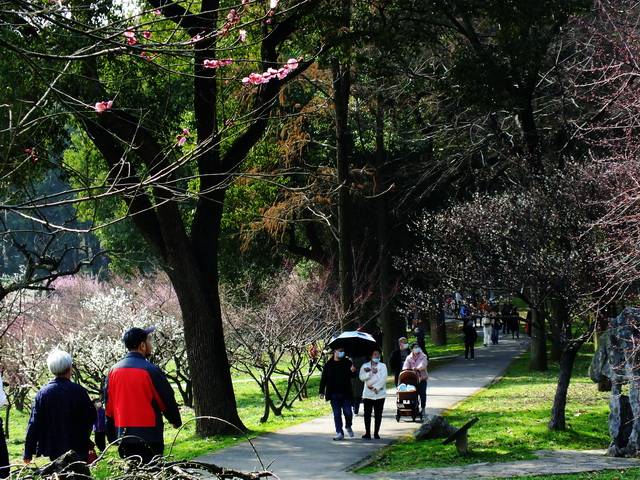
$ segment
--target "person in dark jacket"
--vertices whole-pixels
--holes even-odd
[[[10,474],[10,464],[8,451],[2,420],[0,420],[0,478],[9,478]],[[8,400],[4,388],[2,377],[0,375],[0,407],[7,406],[8,409]]]
[[[101,452],[105,450],[106,446],[106,425],[105,410],[103,407],[103,402],[99,399],[95,399],[94,403],[96,411],[96,419],[93,426],[94,438],[95,444]]]
[[[146,465],[156,456],[162,456],[164,452],[163,425],[162,414],[176,429],[182,424],[179,409],[175,399],[173,390],[161,370],[147,360],[152,354],[151,334],[155,329],[132,328],[123,335],[123,342],[129,353],[109,370],[105,386],[105,396],[107,437],[111,443],[120,437],[119,453],[122,458],[139,457]]]
[[[393,351],[391,354],[389,363],[391,368],[394,373],[395,385],[397,385],[400,372],[402,371],[404,363],[407,357],[410,353],[408,342],[406,337],[399,337],[398,342],[399,348]]]
[[[474,347],[477,339],[477,333],[475,329],[473,320],[465,320],[463,328],[464,341],[465,349],[465,359],[474,359],[475,357]]]
[[[75,451],[81,460],[86,461],[92,445],[90,438],[93,424],[96,416],[96,410],[86,390],[78,384],[71,382],[72,358],[67,352],[56,350],[51,353],[47,359],[48,368],[56,377],[38,392],[34,400],[25,440],[24,463],[30,463],[34,456],[47,456],[52,461],[70,450]]]
[[[364,388],[364,383],[360,379],[358,375],[351,377],[352,387],[352,407],[354,415],[358,415],[362,401],[362,395]],[[367,362],[370,359],[362,355],[361,357],[356,357],[352,359],[353,365],[355,369],[359,372],[363,364]]]
[[[339,348],[334,350],[332,358],[327,361],[322,372],[320,384],[320,396],[325,398],[330,401],[334,417],[334,421],[336,433],[334,440],[338,441],[344,439],[344,431],[345,429],[350,437],[354,437],[354,433],[352,429],[352,422],[353,416],[351,408],[352,396],[352,384],[351,380],[355,375],[356,369],[351,361],[345,357],[344,349]],[[344,413],[344,429],[342,418]]]

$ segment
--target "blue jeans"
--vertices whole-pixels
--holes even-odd
[[[333,412],[335,428],[337,434],[344,434],[343,427],[342,416],[344,413],[345,421],[345,428],[351,428],[353,418],[351,400],[348,398],[340,394],[333,394],[330,399],[330,401]]]
[[[423,411],[426,405],[426,401],[427,381],[425,380],[420,382],[419,382],[417,386],[417,390],[420,401],[421,408]]]

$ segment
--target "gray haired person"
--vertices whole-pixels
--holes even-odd
[[[81,386],[71,381],[72,369],[72,358],[69,353],[59,350],[55,350],[47,357],[47,364],[50,371],[55,377],[36,394],[33,404],[25,440],[24,463],[30,463],[34,455],[48,457],[53,460],[73,449],[81,460],[86,461],[89,450],[93,447],[90,437],[96,414],[95,408],[86,390]]]

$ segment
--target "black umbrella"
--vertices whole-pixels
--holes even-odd
[[[367,333],[356,331],[348,331],[342,333],[338,336],[333,338],[329,343],[329,347],[332,349],[343,348],[346,354],[353,358],[364,356],[369,356],[373,350],[378,349],[377,343],[373,336]]]

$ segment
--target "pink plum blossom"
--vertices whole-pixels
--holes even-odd
[[[203,67],[207,69],[213,69],[230,65],[233,63],[233,59],[228,58],[230,59],[222,59],[218,60],[214,59],[205,59],[203,62]]]
[[[246,42],[247,35],[247,31],[243,29],[239,30],[239,41],[243,43]]]
[[[152,34],[151,31],[145,30],[144,32],[143,30],[142,36],[146,39],[150,39]]]
[[[182,146],[186,143],[187,139],[190,135],[190,132],[188,128],[182,128],[182,133],[176,136],[177,140],[177,145],[181,147]]]
[[[160,9],[157,9],[157,8],[153,10],[152,13],[157,16],[161,15],[161,13]]]
[[[258,85],[262,83],[265,83],[275,78],[282,80],[288,76],[291,72],[299,67],[299,61],[294,58],[290,58],[285,65],[278,69],[269,67],[266,72],[260,73],[251,73],[249,76],[242,79],[242,83],[245,84]]]
[[[133,27],[129,27],[124,33],[123,31],[123,35],[126,39],[128,45],[132,46],[136,44],[137,44],[137,40],[136,35],[133,29]]]
[[[98,113],[102,113],[107,110],[111,108],[113,104],[113,100],[111,100],[107,101],[97,102],[94,107],[94,110]]]

